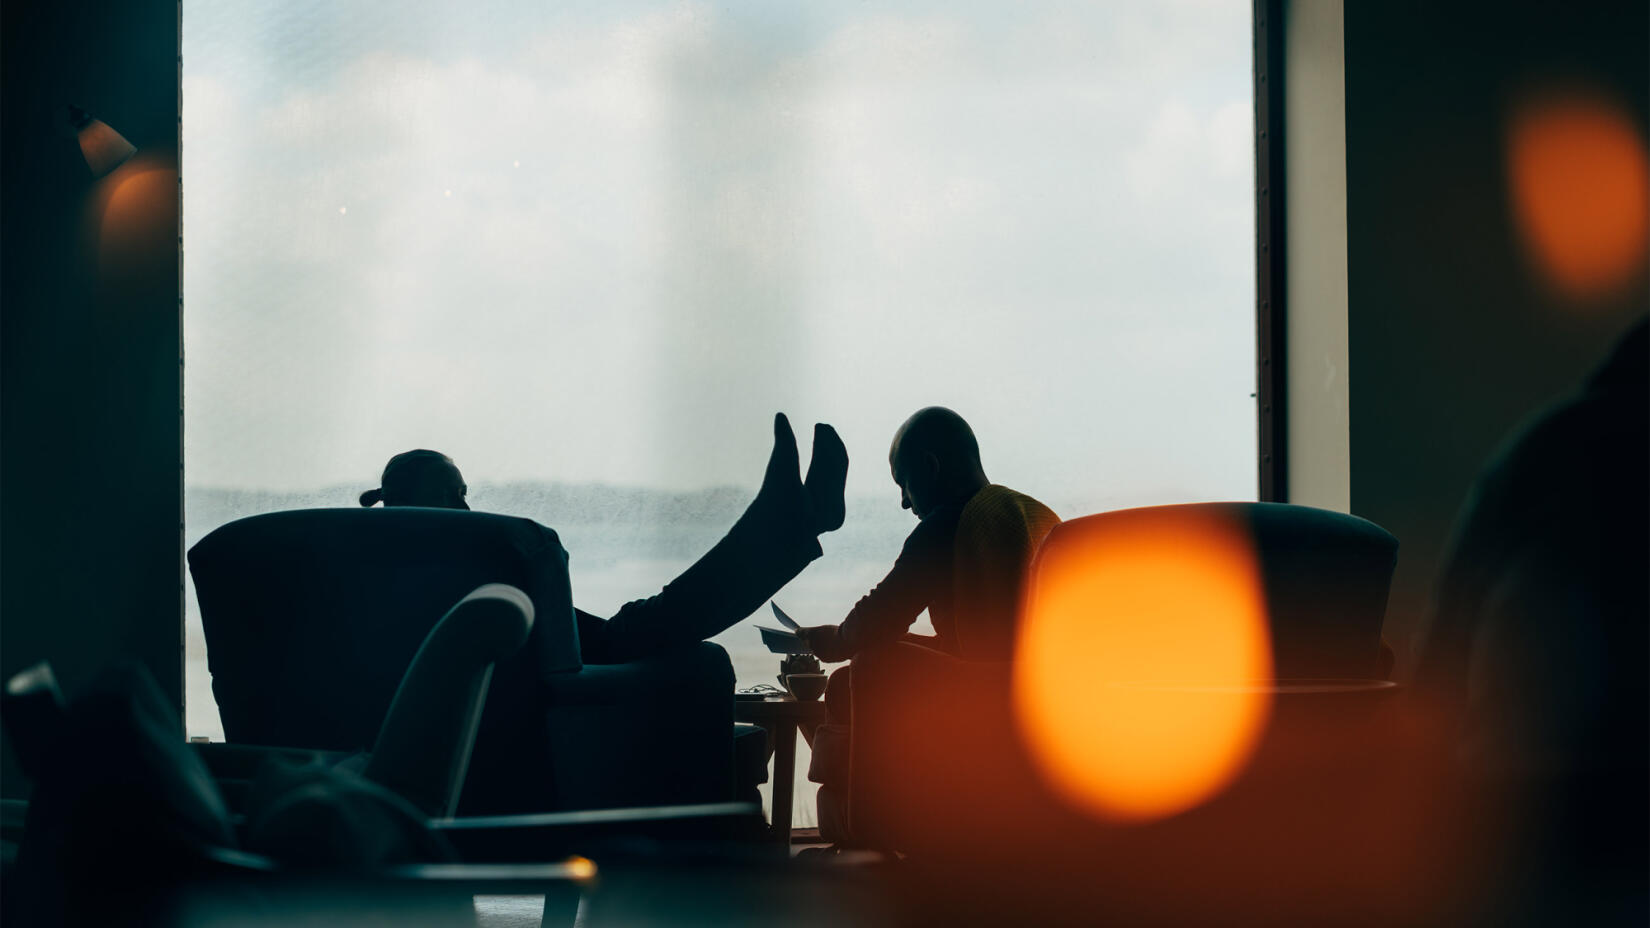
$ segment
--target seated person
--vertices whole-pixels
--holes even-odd
[[[901,492],[901,505],[920,518],[887,576],[855,605],[840,625],[804,628],[801,633],[815,655],[826,662],[846,661],[868,650],[903,639],[919,642],[944,653],[975,660],[1009,660],[1022,572],[1043,537],[1060,519],[1038,500],[989,481],[982,467],[977,439],[965,419],[950,409],[930,406],[913,414],[897,431],[890,449],[891,476]],[[834,673],[827,691],[828,721],[839,724],[848,723],[850,672],[847,667]],[[926,608],[936,631],[932,639],[907,635],[908,628]]]
[[[807,480],[801,479],[795,439],[786,416],[777,413],[774,422],[774,445],[758,495],[721,541],[655,596],[627,603],[608,620],[575,609],[582,659],[589,664],[623,663],[671,651],[709,638],[749,615],[822,553],[816,536],[842,526],[848,455],[834,427],[816,424]],[[410,506],[467,509],[465,481],[451,459],[435,451],[419,449],[396,455],[386,464],[380,487],[361,494],[360,505]]]
[[[1485,924],[1501,919],[1537,924],[1598,912],[1601,920],[1646,909],[1647,817],[1650,768],[1650,678],[1644,657],[1650,650],[1650,597],[1647,586],[1650,449],[1650,323],[1641,318],[1582,387],[1533,419],[1499,450],[1475,482],[1442,572],[1410,697],[1420,711],[1443,723],[1447,739],[1443,752],[1459,766],[1483,808],[1486,856],[1504,885]]]

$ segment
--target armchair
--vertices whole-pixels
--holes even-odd
[[[66,705],[45,663],[7,681],[0,714],[36,787],[21,834],[22,849],[3,899],[5,920],[34,924],[274,924],[318,918],[330,924],[474,924],[472,894],[543,893],[563,904],[577,899],[595,867],[572,854],[609,858],[607,851],[645,839],[654,856],[680,848],[734,844],[735,857],[761,850],[762,819],[756,806],[733,804],[475,819],[427,818],[409,801],[431,796],[460,770],[485,682],[463,669],[488,660],[483,642],[525,638],[525,609],[509,590],[480,590],[450,611],[407,676],[368,769],[384,768],[431,708],[456,723],[428,727],[411,772],[399,771],[390,788],[339,768],[262,802],[252,823],[232,813],[201,755],[179,738],[178,720],[146,672],[132,664],[109,669]],[[300,761],[308,751],[274,750],[263,757]],[[455,712],[441,707],[459,679]],[[444,646],[462,656],[423,659]],[[232,756],[246,762],[255,749],[243,748]]]
[[[564,550],[553,530],[527,519],[470,511],[400,507],[388,509],[321,509],[272,513],[234,521],[205,536],[188,554],[206,635],[213,687],[229,742],[348,752],[364,751],[376,738],[404,673],[444,607],[480,585],[503,582],[521,590],[536,616],[522,649],[496,666],[479,726],[460,809],[467,814],[562,811],[628,805],[718,802],[734,798],[732,668],[725,652],[710,643],[661,659],[618,665],[586,666],[581,657]]]
[[[908,851],[1004,829],[1008,833],[1060,815],[1043,797],[1019,742],[1009,705],[1010,662],[969,660],[903,642],[856,659],[852,679],[854,708],[847,794],[821,789],[820,821],[839,825],[838,839]],[[1270,627],[1274,673],[1280,679],[1321,678],[1365,679],[1378,675],[1382,656],[1381,630],[1397,546],[1395,538],[1374,524],[1347,514],[1279,503],[1210,503],[1158,508],[1168,511],[1190,509],[1241,526],[1255,546]],[[1122,516],[1104,512],[1055,525],[1044,544]],[[1024,574],[997,581],[1013,583],[1016,601]],[[1132,519],[1153,510],[1128,510]]]

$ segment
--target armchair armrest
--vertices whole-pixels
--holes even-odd
[[[577,673],[552,675],[543,685],[546,755],[550,770],[550,803],[541,807],[556,811],[723,802],[735,799],[733,744],[733,670],[726,652],[716,644],[702,643],[667,655],[619,665],[587,665]]]

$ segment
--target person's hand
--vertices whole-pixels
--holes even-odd
[[[808,644],[811,652],[823,662],[838,662],[848,659],[851,655],[845,654],[839,626],[815,626],[801,628],[797,634]]]

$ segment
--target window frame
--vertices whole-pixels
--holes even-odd
[[[1282,0],[1253,0],[1253,69],[1255,122],[1256,316],[1256,385],[1258,500],[1265,502],[1288,502],[1287,305],[1285,262],[1287,251],[1286,223],[1284,94],[1286,83]]]

